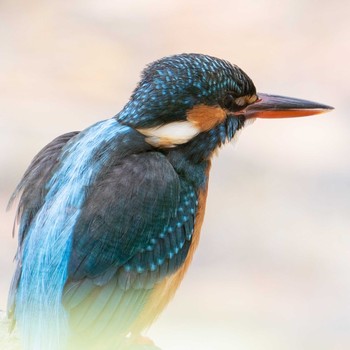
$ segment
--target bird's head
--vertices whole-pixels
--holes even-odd
[[[200,151],[200,157],[208,157],[214,149],[226,141],[231,140],[237,130],[243,126],[246,120],[254,118],[269,118],[306,116],[324,112],[333,108],[318,103],[297,99],[257,93],[252,80],[238,67],[224,60],[201,54],[182,54],[166,57],[154,62],[147,66],[142,75],[142,79],[134,91],[129,102],[117,117],[120,122],[136,129],[146,137],[146,141],[155,147],[163,149],[178,147],[183,147],[191,143],[193,152]]]

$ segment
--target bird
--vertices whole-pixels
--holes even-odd
[[[69,132],[54,139],[35,156],[11,198],[10,204],[18,197],[16,219],[18,235],[17,266],[10,289],[8,301],[8,317],[17,329],[24,350],[66,350],[81,349],[96,350],[135,349],[146,342],[142,334],[156,319],[173,297],[190,265],[199,241],[205,210],[209,176],[212,157],[221,146],[231,141],[247,122],[259,118],[282,118],[307,116],[330,111],[333,107],[310,101],[257,92],[254,83],[244,71],[228,61],[204,54],[184,53],[161,58],[148,65],[143,71],[139,82],[123,109],[113,117],[98,122],[82,131]]]

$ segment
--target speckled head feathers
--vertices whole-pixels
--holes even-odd
[[[220,105],[226,93],[230,92],[236,97],[255,94],[255,87],[251,79],[238,67],[224,60],[201,54],[181,54],[163,58],[148,65],[143,72],[141,80],[133,93],[129,102],[121,113],[117,116],[119,121],[134,127],[149,127],[186,119],[186,111],[201,103],[210,106]]]

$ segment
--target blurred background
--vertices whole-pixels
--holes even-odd
[[[7,201],[33,156],[54,137],[69,131],[82,129],[99,120],[111,117],[122,108],[136,84],[144,65],[165,55],[186,52],[200,52],[227,59],[243,68],[255,82],[258,91],[315,100],[336,107],[332,113],[312,117],[287,120],[259,120],[244,130],[235,146],[227,145],[213,162],[207,210],[200,245],[191,268],[174,300],[148,333],[163,350],[255,349],[294,349],[341,350],[350,348],[350,120],[349,116],[350,2],[339,0],[224,0],[220,1],[106,0],[39,1],[1,0],[0,5],[0,247],[0,309],[5,309],[17,240],[11,237],[14,210],[5,213]]]

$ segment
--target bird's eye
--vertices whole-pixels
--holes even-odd
[[[229,110],[233,110],[240,106],[238,106],[235,101],[235,97],[231,94],[226,94],[223,100],[223,107]]]

